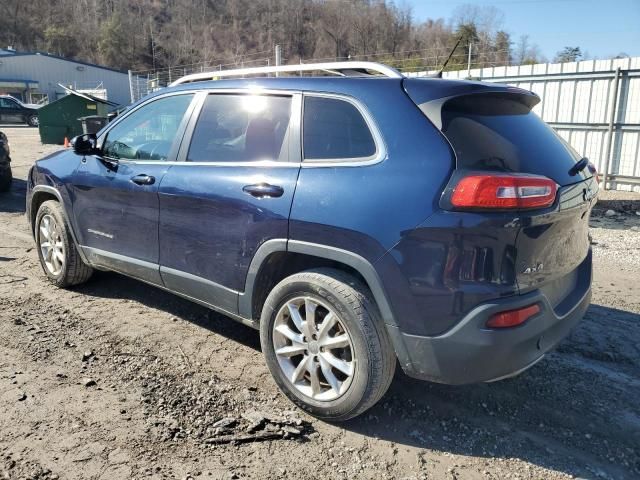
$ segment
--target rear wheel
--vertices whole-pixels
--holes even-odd
[[[264,306],[261,321],[261,345],[269,368],[279,388],[297,405],[312,415],[326,420],[343,421],[359,415],[372,406],[384,395],[392,380],[395,367],[395,355],[368,289],[351,276],[334,269],[316,269],[293,275],[280,282],[269,295]]]
[[[39,125],[39,119],[37,115],[32,115],[27,118],[27,124],[32,127],[38,127]]]
[[[60,205],[57,201],[51,200],[42,203],[37,213],[35,228],[35,236],[39,258],[43,269],[50,282],[59,287],[68,287],[86,282],[92,274],[93,270],[82,261],[71,235]]]

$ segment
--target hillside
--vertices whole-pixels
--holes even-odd
[[[203,62],[211,65],[242,64],[265,64],[267,58],[272,58],[274,44],[282,44],[285,62],[315,59],[355,58],[383,61],[406,69],[434,67],[442,63],[459,37],[464,38],[451,61],[451,67],[468,62],[468,43],[473,43],[472,64],[477,66],[502,65],[512,62],[534,62],[541,59],[537,50],[524,36],[516,45],[502,28],[502,13],[493,7],[462,6],[457,9],[452,18],[417,22],[410,9],[385,0],[37,0],[5,0],[0,22],[0,47],[11,46],[19,50],[42,51],[123,69],[148,70]]]

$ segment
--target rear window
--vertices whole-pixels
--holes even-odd
[[[303,132],[304,154],[305,160],[349,160],[360,159],[364,160],[373,157],[376,153],[376,145],[368,126],[359,110],[351,103],[343,100],[324,97],[306,96],[304,103],[304,119]]]
[[[455,151],[459,168],[482,170],[531,173],[547,176],[562,185],[578,182],[584,178],[580,175],[570,176],[568,172],[581,157],[525,104],[518,100],[516,96],[510,96],[495,94],[478,94],[454,98],[443,105],[441,113],[443,132],[450,142]]]

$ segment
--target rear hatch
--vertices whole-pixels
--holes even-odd
[[[445,208],[457,209],[450,200],[464,177],[509,178],[547,181],[557,190],[555,197],[543,206],[514,206],[507,208],[477,204],[462,209],[492,212],[512,211],[517,217],[520,227],[515,243],[516,255],[516,279],[521,293],[540,287],[556,307],[578,286],[579,267],[585,260],[589,252],[588,219],[598,189],[593,168],[531,110],[540,100],[531,92],[503,85],[429,79],[405,79],[404,84],[406,92],[423,112],[448,140],[456,156],[456,169],[443,195],[441,205]]]

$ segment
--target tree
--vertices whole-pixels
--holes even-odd
[[[510,35],[506,32],[501,30],[496,33],[494,44],[494,62],[495,66],[511,65],[512,57],[511,49],[512,43]]]
[[[48,26],[44,31],[44,37],[47,52],[56,54],[60,56],[71,57],[75,56],[78,52],[77,38],[68,27],[54,26]]]
[[[519,40],[515,53],[515,62],[521,65],[543,63],[547,60],[541,54],[537,45],[530,43],[528,35],[522,35]]]
[[[4,4],[0,16],[0,46],[11,46],[24,51],[46,51],[77,59],[122,69],[143,70],[161,70],[182,65],[194,65],[175,73],[236,65],[264,65],[273,60],[274,44],[282,45],[285,62],[352,58],[390,61],[401,68],[435,69],[440,67],[461,35],[463,39],[446,69],[466,68],[469,45],[472,44],[472,64],[477,67],[535,62],[543,59],[537,48],[526,39],[524,48],[514,45],[508,33],[502,28],[503,15],[496,7],[459,6],[449,19],[428,19],[420,23],[412,17],[411,9],[398,0],[30,0],[0,0]]]
[[[567,62],[574,62],[579,60],[583,57],[580,47],[573,47],[567,46],[562,50],[557,53],[553,61],[560,63]]]
[[[351,31],[351,23],[350,19],[354,16],[351,11],[351,5],[346,5],[339,2],[327,2],[321,12],[321,27],[324,32],[329,38],[330,42],[334,47],[334,55],[336,59],[340,59],[349,58],[351,51],[351,45],[349,39],[349,35]]]
[[[468,23],[464,24],[460,24],[456,30],[454,36],[461,39],[460,46],[464,52],[464,56],[452,57],[451,64],[466,65],[468,64],[469,57],[469,53],[471,50],[471,64],[474,65],[476,60],[479,56],[479,38],[477,29],[474,23]]]
[[[126,69],[129,63],[129,54],[128,47],[130,39],[127,34],[128,30],[124,26],[120,15],[116,14],[103,24],[101,28],[97,47],[103,63],[107,65],[111,65],[119,68]]]

